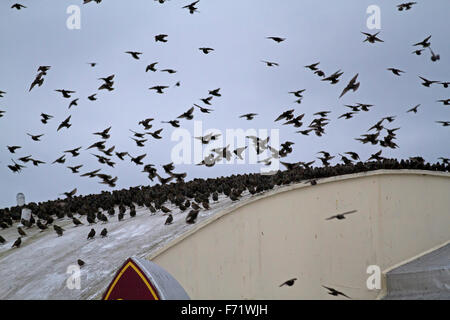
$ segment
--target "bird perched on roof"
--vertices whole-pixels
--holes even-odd
[[[88,235],[87,239],[90,240],[88,239],[92,239],[94,238],[96,233],[94,229],[92,228]]]
[[[73,216],[72,220],[75,225],[76,226],[83,225],[83,223],[78,219],[74,217]]]
[[[27,235],[20,226],[19,228],[18,226],[17,230],[20,236],[27,236]]]
[[[172,223],[173,222],[173,218],[172,214],[169,214],[165,222],[165,225],[168,225]]]
[[[199,210],[191,210],[188,214],[186,218],[186,223],[191,224],[195,223],[199,212]]]
[[[21,237],[18,237],[18,238],[13,244],[11,248],[17,247],[18,248],[20,247],[22,240],[21,242]]]
[[[65,231],[64,229],[57,225],[53,225],[55,232],[59,235],[57,236],[62,236],[64,231]]]

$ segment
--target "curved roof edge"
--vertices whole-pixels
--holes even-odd
[[[281,193],[308,187],[314,187],[308,183],[310,179],[307,180],[293,184],[282,186],[276,190],[271,190],[242,201],[239,201],[197,224],[196,226],[185,233],[156,250],[146,257],[147,259],[151,260],[169,249],[211,223],[232,212],[241,207],[245,206],[262,199],[276,195]],[[445,178],[450,178],[450,173],[446,172],[426,170],[398,169],[380,169],[378,170],[362,172],[316,179],[318,184],[330,183],[371,176],[388,175],[414,175],[433,176]]]

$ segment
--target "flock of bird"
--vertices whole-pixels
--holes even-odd
[[[208,209],[210,201],[217,201],[220,193],[236,202],[247,191],[254,194],[268,190],[278,185],[302,181],[315,185],[320,177],[385,168],[404,168],[449,171],[449,159],[441,156],[442,163],[428,164],[420,157],[412,157],[408,160],[399,161],[382,157],[382,148],[397,148],[396,133],[400,128],[387,126],[398,116],[388,115],[380,119],[356,140],[363,144],[380,145],[380,150],[371,155],[365,162],[361,162],[359,155],[353,151],[346,151],[338,154],[342,163],[332,167],[330,161],[337,156],[323,150],[319,151],[320,156],[308,162],[288,162],[279,160],[292,153],[294,142],[286,141],[277,146],[271,145],[269,137],[247,136],[249,142],[258,155],[268,150],[270,156],[258,162],[269,166],[275,158],[287,169],[270,176],[255,174],[236,175],[214,179],[196,179],[185,182],[187,173],[176,173],[173,162],[161,166],[166,177],[151,163],[143,163],[148,154],[133,155],[124,150],[116,150],[115,146],[107,146],[113,126],[91,133],[101,138],[86,148],[80,146],[64,151],[50,164],[65,164],[68,156],[75,160],[82,152],[96,151],[92,156],[96,158],[99,164],[114,168],[116,161],[129,161],[141,168],[152,182],[156,177],[160,183],[150,187],[138,187],[94,195],[76,196],[77,189],[62,193],[67,199],[27,204],[32,211],[32,220],[21,222],[26,228],[36,227],[44,231],[52,225],[58,236],[63,236],[65,230],[56,224],[52,216],[59,218],[68,217],[73,220],[74,227],[84,224],[107,223],[109,218],[102,212],[107,212],[110,218],[115,215],[118,207],[118,221],[123,220],[127,210],[131,219],[136,215],[136,205],[147,208],[153,215],[159,210],[167,217],[164,224],[169,225],[173,222],[172,210],[163,205],[168,201],[178,207],[181,212],[189,210],[186,216],[186,223],[195,223],[199,212]],[[294,108],[281,112],[274,120],[275,124],[283,121],[282,126],[293,126],[301,136],[307,136],[312,133],[321,138],[325,133],[325,128],[331,121],[329,117],[333,110],[325,110],[314,113],[315,118],[308,125],[302,122],[306,113],[296,114]],[[213,100],[222,97],[221,88],[210,89],[207,96],[199,99],[203,105],[197,103],[174,119],[159,121],[174,128],[182,127],[182,121],[192,120],[196,109],[205,114],[210,114]],[[155,117],[137,120],[140,129],[128,129],[133,135],[129,138],[140,148],[144,148],[149,138],[162,139],[163,127],[152,130],[156,124]],[[223,160],[243,159],[242,154],[249,146],[241,146],[233,150],[228,147],[210,149],[210,154],[197,164],[211,167]],[[84,177],[100,179],[99,183],[115,188],[119,177],[107,174],[98,169],[80,172],[83,164],[66,166],[72,173]],[[320,62],[315,62],[304,67],[314,73],[322,81],[335,85],[341,82],[343,71],[339,70],[329,74],[319,68]],[[20,173],[28,162],[35,167],[48,163],[29,154],[13,159],[7,166],[13,173]],[[10,228],[14,221],[20,220],[20,207],[0,209],[0,228]],[[346,120],[354,117],[361,112],[369,112],[375,105],[364,103],[345,105],[348,110],[336,118]],[[68,99],[68,109],[77,108],[80,98],[76,91],[69,88],[58,88],[53,90],[61,95],[62,99]],[[37,90],[44,84],[45,78],[51,71],[52,66],[39,66],[28,91]],[[425,39],[412,45],[415,49],[411,54],[420,55],[428,48],[434,63],[441,58],[431,50],[431,35]],[[343,88],[338,98],[355,91],[361,86],[356,73]],[[101,83],[97,90],[114,91],[114,73],[98,79]],[[361,32],[366,38],[362,41],[373,45],[384,42],[379,33]],[[439,85],[447,89],[450,82],[438,80],[429,80],[419,75],[422,86],[427,87]],[[145,66],[145,72],[165,72],[175,74],[176,70],[169,68],[160,69],[156,61]],[[196,138],[205,146],[219,138],[220,134],[211,133]],[[70,129],[72,125],[70,115],[56,125],[56,132]],[[295,103],[301,104],[306,88],[287,92],[296,99]],[[148,88],[158,94],[165,94],[170,87],[166,85],[156,85]],[[192,14],[198,13],[199,0],[182,7]],[[15,241],[12,247],[21,247],[22,238],[27,236],[25,230],[19,226],[18,231],[20,237]],[[36,144],[44,139],[44,134],[25,132]],[[354,210],[330,216],[327,220],[343,220],[346,215],[357,212]],[[42,113],[40,120],[44,126],[53,121],[54,115]],[[399,11],[410,10],[417,2],[408,2],[397,6]],[[167,34],[154,35],[154,41],[164,43],[170,40]],[[15,154],[23,148],[18,145],[6,145],[8,153]],[[144,52],[126,51],[131,59],[140,60]],[[251,112],[238,116],[251,122],[259,114]],[[285,41],[283,37],[267,36],[267,40],[273,41],[277,45]],[[390,66],[387,70],[398,77],[406,72]],[[418,104],[404,112],[416,114],[422,105]],[[271,61],[261,60],[267,67],[278,67],[279,63]],[[210,54],[215,49],[207,47],[199,47],[203,54]],[[450,126],[450,120],[435,120],[439,124],[445,127]],[[332,288],[324,287],[333,295],[346,295]],[[28,8],[16,2],[11,8],[19,10]],[[292,278],[281,285],[292,286],[297,278]],[[91,229],[86,239],[94,239],[96,231]],[[446,106],[450,106],[450,99],[436,100]],[[91,101],[98,100],[96,92],[86,98]],[[108,232],[105,227],[99,234],[105,238]],[[312,167],[316,160],[320,160],[322,167]],[[0,118],[6,115],[6,111],[0,109]],[[0,90],[0,99],[8,92]],[[88,62],[93,69],[98,62]],[[79,258],[78,262],[81,267],[85,263]],[[5,243],[5,239],[0,236],[0,244]],[[154,0],[162,4],[168,0]],[[85,5],[93,0],[83,0]],[[179,80],[174,86],[181,86]],[[102,0],[94,0],[99,5]]]

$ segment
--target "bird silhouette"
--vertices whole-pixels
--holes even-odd
[[[439,83],[439,81],[431,80],[429,80],[423,77],[419,76],[419,78],[423,80],[423,81],[422,85],[426,87],[430,87],[431,85],[435,83]]]
[[[140,59],[140,55],[144,54],[141,52],[131,51],[127,51],[124,53],[130,54],[134,59],[138,60]]]
[[[198,49],[203,52],[205,54],[207,54],[215,50],[212,48],[206,47],[202,47]]]
[[[157,85],[159,86],[154,86],[148,89],[151,90],[156,90],[157,93],[162,94],[164,93],[163,90],[169,88],[168,86],[161,86]]]
[[[43,135],[44,137],[44,134],[36,135],[32,135],[28,133],[27,132],[28,137],[29,135],[33,141],[41,141],[40,139]]]
[[[195,14],[193,13],[198,12],[198,8],[195,7],[195,5],[201,0],[197,0],[197,1],[191,3],[187,5],[182,7],[184,10],[185,8],[189,10],[190,14]]]
[[[241,115],[240,118],[246,118],[246,120],[253,120],[256,115],[259,115],[255,113],[246,113],[248,114]]]
[[[285,285],[288,286],[293,286],[295,282],[297,279],[298,278],[293,278],[291,279],[290,279],[281,284],[279,287],[281,287]]]
[[[343,293],[333,288],[324,286],[322,284],[322,287],[328,290],[328,294],[335,296],[337,296],[341,295],[350,299],[351,299],[350,297]]]
[[[165,226],[166,225],[172,224],[173,220],[173,218],[172,214],[169,214],[165,222]]]
[[[23,8],[27,8],[27,7],[21,4],[17,3],[14,4],[10,7],[14,9],[21,10]]]
[[[356,82],[356,80],[358,76],[358,74],[356,74],[350,81],[346,87],[344,89],[339,97],[340,98],[344,95],[350,90],[356,91],[359,88],[360,84],[359,82]]]
[[[268,67],[279,66],[279,64],[275,62],[265,61],[267,60],[261,60],[261,62],[265,63]]]
[[[417,104],[416,106],[408,110],[407,113],[410,112],[412,112],[417,113],[418,109],[418,107],[422,104]]]
[[[271,37],[267,37],[267,39],[270,39],[278,43],[282,42],[286,40],[285,38],[270,36]]]
[[[151,64],[146,67],[146,72],[151,71],[155,72],[158,70],[155,67],[158,62],[155,62]]]
[[[394,75],[400,76],[401,74],[399,73],[405,73],[405,72],[399,69],[393,68],[388,68],[387,70],[391,71]]]
[[[397,5],[398,11],[409,10],[411,9],[413,5],[417,4],[417,2],[406,2],[408,3],[404,3]]]
[[[71,98],[71,94],[75,93],[75,91],[68,90],[62,89],[58,89],[54,91],[59,92],[60,92],[64,98]]]
[[[96,233],[94,229],[92,228],[88,235],[87,239],[90,240],[88,239],[92,239],[94,238]]]
[[[155,42],[166,42],[169,41],[165,38],[169,35],[163,34],[158,34],[160,35],[156,35],[155,38]]]
[[[15,153],[16,150],[22,148],[21,146],[7,146],[7,150],[8,149],[10,153]]]
[[[423,46],[421,47],[426,48],[430,46],[431,45],[431,41],[430,43],[429,41],[431,37],[431,35],[429,36],[420,42],[414,44],[413,46]]]
[[[366,35],[366,39],[362,42],[366,42],[366,41],[373,44],[373,43],[380,42],[385,42],[376,36],[381,32],[378,32],[374,34],[367,33],[363,32],[360,32],[365,35]]]
[[[334,215],[325,219],[326,220],[330,220],[335,219],[340,220],[345,219],[345,216],[349,214],[351,214],[357,212],[357,210],[350,210],[352,211],[348,211],[340,214]]]
[[[192,120],[193,119],[193,115],[194,107],[191,107],[190,109],[179,116],[176,118],[182,119],[180,118],[184,118],[188,120]]]

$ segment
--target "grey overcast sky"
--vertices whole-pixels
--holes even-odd
[[[398,116],[387,128],[401,127],[397,134],[399,149],[383,149],[382,156],[400,158],[419,155],[433,163],[440,157],[450,157],[449,143],[450,129],[434,122],[438,120],[450,120],[449,107],[435,101],[449,98],[449,90],[438,84],[425,89],[420,83],[419,75],[431,80],[450,81],[450,52],[448,31],[450,27],[450,2],[446,0],[420,1],[411,10],[399,12],[396,7],[401,1],[377,1],[225,0],[201,0],[197,5],[199,12],[192,15],[182,7],[191,1],[169,0],[163,4],[150,0],[117,1],[103,0],[99,5],[94,2],[83,5],[81,0],[20,0],[27,8],[18,11],[9,7],[17,1],[2,0],[0,4],[0,25],[2,32],[0,56],[0,90],[8,92],[0,100],[0,110],[6,111],[0,122],[0,207],[15,205],[15,194],[24,192],[28,202],[55,199],[63,192],[78,188],[78,195],[112,190],[95,179],[84,178],[71,173],[67,166],[82,164],[81,173],[101,168],[103,172],[118,177],[116,189],[152,184],[139,166],[114,156],[115,169],[99,164],[91,153],[100,154],[95,150],[84,150],[100,138],[91,134],[112,126],[107,147],[115,145],[117,151],[127,151],[134,156],[147,153],[144,163],[154,163],[162,174],[161,164],[171,163],[171,151],[178,141],[171,141],[172,126],[159,122],[173,119],[207,96],[209,90],[221,87],[222,97],[213,97],[210,115],[194,110],[194,120],[202,121],[203,131],[213,127],[225,133],[225,129],[279,129],[280,141],[295,141],[294,150],[283,162],[312,161],[320,150],[326,150],[337,157],[331,163],[339,162],[338,152],[355,151],[365,160],[380,149],[379,145],[362,144],[355,140],[385,115]],[[176,165],[175,172],[187,172],[190,179],[259,171],[260,165],[217,165],[211,168],[189,164]],[[144,132],[138,121],[150,117],[155,118],[152,131],[164,127],[161,141],[149,137],[144,148],[138,148],[131,138],[129,129]],[[330,109],[330,122],[323,137],[301,135],[294,132],[305,128],[314,117],[312,113]],[[306,113],[303,127],[299,129],[273,122],[280,113],[295,107],[295,115]],[[339,84],[331,85],[303,67],[319,61],[322,70],[328,75],[341,68],[344,73]],[[21,173],[13,173],[6,166],[26,154],[48,163],[37,167],[28,162]],[[431,35],[431,48],[442,57],[433,63],[427,50],[420,56],[412,54],[413,45]],[[378,5],[381,10],[381,30],[369,30],[366,25],[368,5]],[[66,27],[68,5],[78,5],[81,9],[81,30],[71,30]],[[337,117],[349,110],[343,104],[374,103],[370,112],[361,112],[348,121]],[[40,64],[51,66],[42,86],[27,92]],[[83,146],[82,155],[73,159],[69,154],[65,164],[50,164],[66,150]],[[357,72],[361,88],[338,99],[343,88]],[[69,89],[77,92],[72,97],[80,99],[77,106],[68,109],[69,99],[65,99],[54,89]],[[96,90],[103,83],[96,79],[115,74],[115,91]],[[377,32],[384,43],[368,44],[361,32]],[[172,68],[178,73],[145,72],[146,65],[157,61],[157,69]],[[306,88],[302,104],[294,104],[295,98],[287,92]],[[72,128],[56,131],[58,124],[70,115]],[[147,89],[155,85],[171,86],[161,95]],[[46,126],[40,122],[41,111],[55,116]],[[242,113],[259,113],[253,122],[238,118]],[[44,134],[41,142],[33,142],[25,133]],[[387,70],[391,66],[407,72],[398,78]],[[154,42],[154,35],[168,34],[168,43]],[[193,133],[193,121],[181,120],[181,126]],[[143,52],[139,61],[134,59],[124,51]],[[267,39],[267,35],[287,38],[281,44]],[[23,146],[14,154],[8,153],[7,145]],[[280,67],[267,67],[260,60],[276,61]],[[198,47],[211,47],[216,50],[205,56]],[[422,104],[416,115],[405,111],[417,104]],[[89,101],[86,97],[97,92],[98,101]],[[98,62],[92,69],[86,62]],[[173,87],[178,80],[181,87]]]

